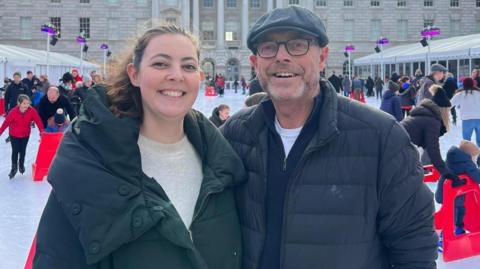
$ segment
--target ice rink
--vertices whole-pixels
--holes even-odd
[[[50,191],[50,186],[46,181],[38,182],[32,182],[31,166],[36,156],[39,140],[38,129],[33,129],[28,146],[25,165],[28,171],[23,175],[18,174],[12,181],[7,178],[10,170],[10,159],[11,149],[9,144],[5,143],[8,131],[0,137],[0,180],[0,269],[19,269],[23,267],[44,206]],[[227,90],[224,97],[205,97],[201,90],[194,107],[209,117],[213,108],[219,104],[224,103],[229,105],[233,113],[242,108],[245,96],[240,93],[236,94]],[[453,262],[444,263],[440,255],[437,262],[439,269],[480,269],[480,256]],[[441,138],[441,149],[443,156],[451,145],[457,145],[461,139],[461,121],[452,130]],[[367,104],[377,108],[379,107],[380,102],[374,98],[367,98]],[[436,183],[428,186],[434,191],[436,187]],[[0,116],[0,123],[5,120]]]

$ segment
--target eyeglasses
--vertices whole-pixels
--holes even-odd
[[[315,41],[311,39],[292,39],[282,42],[268,41],[259,43],[257,47],[257,52],[259,57],[266,58],[271,58],[276,56],[278,52],[280,45],[284,44],[287,52],[292,56],[300,56],[305,55],[309,51],[310,43]]]

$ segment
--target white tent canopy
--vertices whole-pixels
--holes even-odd
[[[46,74],[47,60],[47,53],[46,51],[23,48],[17,46],[3,45],[0,44],[0,85],[3,85],[3,81],[5,77],[11,78],[14,72],[18,71],[25,75],[26,71],[31,70],[37,75]],[[96,64],[88,62],[79,58],[66,54],[51,52],[49,54],[49,80],[55,84],[62,75],[73,68],[79,68],[82,66],[84,73],[89,72],[92,70],[99,70],[100,66]]]
[[[459,59],[480,58],[480,34],[474,34],[472,35],[468,35],[430,41],[430,61],[450,60]],[[384,50],[383,55],[383,64],[389,64],[416,62],[425,61],[428,48],[422,46],[418,41],[412,44],[402,45],[390,48]],[[356,66],[382,64],[382,58],[381,53],[374,53],[354,60],[354,65]]]

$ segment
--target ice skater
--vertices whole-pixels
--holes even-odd
[[[11,111],[8,114],[0,129],[0,136],[8,126],[9,130],[10,142],[12,148],[11,163],[12,161],[11,170],[8,176],[11,180],[15,176],[18,170],[22,175],[25,171],[24,163],[25,159],[26,149],[31,131],[31,121],[35,122],[41,135],[45,129],[39,115],[36,110],[32,107],[30,98],[26,95],[20,94],[17,99],[17,106],[13,107]]]

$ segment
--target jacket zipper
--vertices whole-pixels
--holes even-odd
[[[195,221],[202,212],[204,209],[205,205],[207,202],[210,196],[210,195],[221,192],[224,189],[222,188],[217,187],[213,189],[208,191],[205,196],[200,203],[200,205],[198,211],[196,212],[195,213],[192,219],[192,222],[189,228],[188,227],[188,232],[190,236],[192,243],[194,243],[193,236],[193,234],[191,228],[194,224]]]

